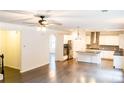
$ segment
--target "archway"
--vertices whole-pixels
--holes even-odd
[[[56,38],[54,34],[52,34],[51,36],[50,34],[49,43],[49,63],[52,63],[50,62],[55,63],[55,59],[56,51]]]

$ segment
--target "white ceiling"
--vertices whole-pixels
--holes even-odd
[[[79,26],[81,30],[82,29],[89,31],[94,30],[101,31],[106,30],[110,30],[114,31],[119,30],[123,30],[124,28],[124,10],[108,10],[107,12],[103,12],[100,10],[67,10],[31,10],[33,11],[25,10],[1,10],[0,13],[0,20],[1,22],[5,22],[19,24],[30,26],[37,26],[38,24],[38,20],[41,19],[35,16],[38,15],[43,15],[47,16],[47,20],[50,22],[54,22],[53,21],[57,23],[61,23],[63,25],[61,26],[55,26],[54,24],[54,27],[58,27],[68,29],[76,29],[78,25]]]

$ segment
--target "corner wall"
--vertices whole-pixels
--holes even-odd
[[[63,51],[64,47],[64,35],[62,34],[56,34],[56,60],[59,61],[63,61],[64,59],[63,53],[64,49]]]
[[[9,30],[9,31],[11,30],[20,31],[20,40],[21,38],[20,42],[21,46],[20,44],[20,59],[21,63],[20,65],[21,67],[20,72],[23,72],[36,68],[46,64],[48,64],[49,58],[49,45],[48,41],[49,39],[48,35],[43,34],[39,32],[37,32],[35,27],[30,27],[21,25],[6,23],[0,22],[0,27],[1,25],[0,29]],[[14,52],[10,50],[8,51],[11,51],[10,56],[12,56]],[[13,43],[11,39],[11,42],[8,42],[12,44],[11,46],[13,46]],[[2,45],[0,45],[0,47],[6,48]],[[2,38],[1,36],[0,39]],[[4,40],[6,40],[5,38]],[[1,39],[0,41],[1,43]]]
[[[29,29],[31,30],[22,31],[21,38],[22,38],[21,41],[21,53],[22,51],[21,60],[21,72],[23,72],[39,67],[43,65],[48,64],[49,60],[49,35],[46,33],[37,32],[35,29]]]

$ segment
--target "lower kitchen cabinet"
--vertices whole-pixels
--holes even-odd
[[[109,59],[113,59],[113,57],[114,51],[103,51],[102,49],[101,54],[101,58]]]
[[[124,56],[116,56],[114,55],[113,61],[113,65],[115,68],[122,69],[124,70]]]

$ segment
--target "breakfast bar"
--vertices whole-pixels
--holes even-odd
[[[81,62],[85,62],[92,63],[101,64],[101,60],[100,51],[91,51],[88,50],[84,51],[77,51],[77,61]]]

